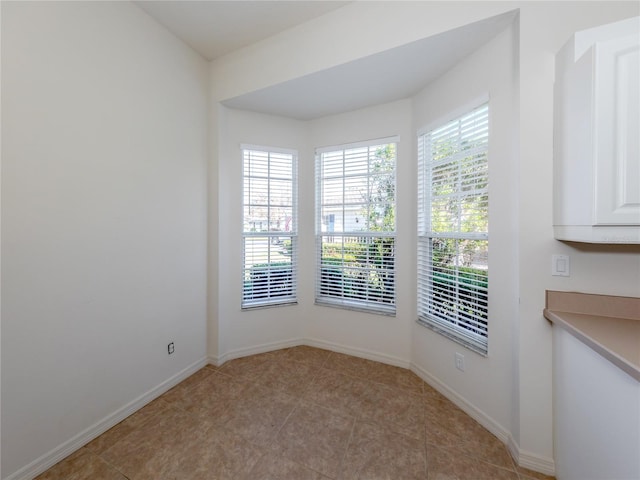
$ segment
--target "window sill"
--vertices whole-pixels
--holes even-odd
[[[315,305],[325,307],[338,308],[338,309],[354,311],[379,315],[394,317],[396,316],[396,309],[394,304],[392,307],[374,306],[366,306],[360,305],[355,302],[342,301],[336,302],[330,300],[316,299],[315,301]]]
[[[446,329],[442,328],[437,325],[427,321],[419,318],[416,321],[418,324],[434,332],[439,334],[460,345],[484,357],[488,357],[488,346],[486,349],[476,345],[469,341],[467,341],[454,333]]]
[[[242,306],[241,309],[243,311],[249,311],[259,309],[294,306],[298,305],[297,299],[296,300],[288,301],[280,303],[270,303],[251,305]]]

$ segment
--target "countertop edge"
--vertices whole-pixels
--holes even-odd
[[[640,366],[634,364],[630,362],[602,344],[562,318],[562,312],[554,311],[545,308],[543,312],[546,319],[564,329],[576,338],[591,348],[596,352],[608,360],[628,374],[636,380],[640,382]],[[608,318],[603,316],[603,319]]]

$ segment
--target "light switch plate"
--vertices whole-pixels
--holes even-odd
[[[568,255],[552,255],[552,276],[561,276],[570,277],[570,259]]]

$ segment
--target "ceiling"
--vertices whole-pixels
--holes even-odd
[[[222,101],[228,107],[306,120],[358,109],[410,97],[502,31],[514,20],[515,12],[509,12],[347,63]],[[207,59],[214,59],[341,7],[350,2],[318,0],[314,1],[166,1],[135,1],[135,3]]]
[[[370,56],[223,101],[224,106],[307,120],[398,100],[413,96],[431,82],[506,28],[515,17],[514,13],[507,13],[474,23]]]
[[[271,36],[346,5],[348,1],[308,1],[298,0],[294,1],[248,0],[223,1],[217,0],[201,1],[183,0],[144,0],[133,2],[207,59],[211,60]]]

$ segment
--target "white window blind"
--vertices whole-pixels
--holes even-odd
[[[243,164],[243,289],[242,308],[292,303],[296,301],[297,287],[297,154],[292,151],[275,150],[266,148],[242,146]]]
[[[358,144],[316,150],[317,201],[316,206],[317,260],[316,303],[388,314],[395,314],[395,224],[396,162],[397,138],[389,138]]]
[[[487,103],[470,112],[418,137],[419,174],[418,184],[418,316],[421,323],[485,355],[488,350],[488,163],[489,112]]]

